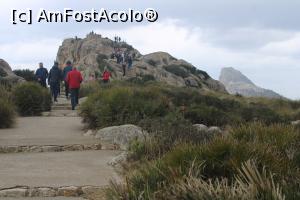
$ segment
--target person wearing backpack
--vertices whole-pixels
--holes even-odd
[[[54,102],[57,102],[57,98],[59,93],[60,87],[60,83],[62,79],[62,72],[59,68],[58,66],[58,62],[54,62],[54,66],[51,69],[48,78],[48,83],[50,86],[52,97],[54,98]]]

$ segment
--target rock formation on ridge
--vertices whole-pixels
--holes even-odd
[[[101,37],[103,36],[93,33],[88,34],[86,38],[82,39],[76,37],[64,40],[57,53],[57,60],[63,68],[64,63],[68,60],[72,61],[84,75],[86,81],[91,76],[100,77],[105,67],[107,67],[112,73],[112,79],[127,79],[134,78],[143,79],[141,78],[151,79],[171,85],[176,86],[187,86],[222,92],[226,92],[225,87],[220,82],[213,79],[205,72],[198,69],[189,63],[183,60],[179,60],[164,52],[157,52],[145,55],[141,55],[139,51],[135,49],[131,46],[124,42],[116,42],[107,38]],[[122,66],[110,57],[116,48],[130,55],[134,55],[133,67],[132,68],[125,77],[122,76]]]

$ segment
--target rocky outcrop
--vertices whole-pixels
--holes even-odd
[[[12,84],[14,83],[23,82],[26,81],[22,78],[18,76],[13,73],[11,68],[10,66],[5,60],[1,59],[0,60],[0,82],[8,83],[12,83]]]
[[[220,75],[219,81],[225,85],[227,91],[231,94],[239,94],[243,96],[250,97],[257,97],[276,98],[285,98],[283,97],[277,93],[271,90],[265,89],[257,86],[249,79],[239,71],[233,68],[229,67],[230,68],[223,68]]]
[[[106,144],[110,144],[117,145],[119,148],[116,149],[124,150],[128,150],[129,145],[132,140],[140,140],[144,139],[147,134],[147,133],[142,130],[141,128],[134,125],[122,125],[120,126],[116,126],[104,128],[98,131],[95,136],[98,139],[100,139],[101,143],[105,145]]]
[[[141,55],[138,50],[135,49],[131,46],[124,42],[117,43],[94,33],[89,33],[85,39],[76,38],[72,38],[64,40],[58,51],[57,60],[63,68],[67,60],[72,61],[83,73],[86,81],[91,76],[99,77],[105,67],[112,71],[112,79],[143,79],[145,78],[154,80],[175,86],[185,86],[198,88],[202,88],[206,90],[213,90],[222,92],[226,92],[225,87],[220,82],[213,79],[205,72],[198,69],[189,63],[183,60],[179,60],[164,52],[158,52],[145,55]],[[114,48],[118,48],[123,52],[134,57],[133,61],[133,66],[126,76],[127,77],[123,77],[122,66],[116,62],[116,60],[111,57],[114,51]]]

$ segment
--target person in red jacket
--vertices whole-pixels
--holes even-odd
[[[104,83],[108,83],[110,79],[111,74],[107,69],[106,67],[105,69],[102,76],[103,82]]]
[[[79,101],[79,94],[80,84],[82,83],[83,79],[81,73],[75,68],[77,67],[73,67],[72,69],[73,70],[69,72],[66,79],[67,82],[71,93],[71,98],[72,110],[75,110],[75,107],[78,105]]]

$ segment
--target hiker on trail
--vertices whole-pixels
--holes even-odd
[[[48,83],[50,86],[52,97],[54,98],[54,102],[57,102],[57,98],[60,90],[60,83],[62,79],[62,72],[59,68],[58,66],[58,62],[54,62],[54,65],[50,71],[48,79]]]
[[[117,63],[119,64],[123,62],[123,59],[121,54],[119,52],[116,57],[117,57]]]
[[[69,97],[69,86],[66,80],[67,76],[70,71],[72,71],[72,65],[71,61],[67,61],[66,64],[65,68],[63,70],[63,77],[65,85],[65,93],[67,100]]]
[[[133,62],[132,57],[130,55],[128,58],[128,69],[131,69]]]
[[[81,73],[73,66],[72,72],[71,70],[67,75],[67,79],[66,80],[69,86],[69,87],[71,94],[71,98],[72,110],[75,110],[75,108],[79,103],[79,94],[80,84],[82,83],[83,79]]]
[[[122,62],[123,76],[127,75],[126,74],[126,63],[124,62]]]
[[[102,77],[103,81],[104,84],[105,82],[105,84],[109,82],[111,74],[107,69],[107,67],[105,67]]]
[[[43,63],[39,63],[39,70],[38,68],[35,74],[35,76],[37,80],[41,86],[46,88],[47,86],[46,82],[48,75],[48,71],[47,69],[43,67]]]

